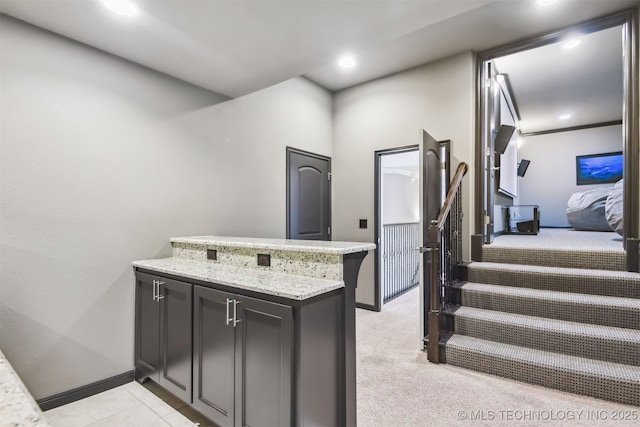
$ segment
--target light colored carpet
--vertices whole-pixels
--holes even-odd
[[[420,351],[419,304],[419,289],[415,289],[384,306],[380,313],[357,309],[357,361],[358,425],[362,427],[441,426],[463,425],[470,426],[513,426],[517,425],[538,426],[568,426],[634,425],[640,418],[640,408],[618,404],[517,382],[444,364],[437,365],[428,362],[426,353]],[[629,417],[628,421],[621,421],[619,417]]]
[[[519,247],[538,248],[559,249],[616,250],[624,253],[622,236],[614,232],[577,231],[573,229],[540,228],[538,235],[503,235],[497,236],[491,246],[502,247]]]

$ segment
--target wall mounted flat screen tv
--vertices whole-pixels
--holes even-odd
[[[623,155],[621,151],[615,152],[576,156],[576,173],[577,185],[588,185],[595,184],[614,183],[623,178]]]

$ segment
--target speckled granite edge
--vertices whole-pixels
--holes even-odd
[[[365,242],[318,241],[310,240],[276,239],[256,238],[213,236],[195,236],[191,237],[170,238],[170,243],[180,243],[244,248],[301,252],[336,254],[344,255],[345,254],[361,252],[371,250],[376,248],[376,244]]]
[[[264,270],[242,268],[184,259],[174,258],[134,261],[132,266],[163,273],[172,274],[184,277],[256,292],[296,300],[303,300],[344,287],[344,282],[337,280],[329,280],[289,274],[280,273]]]
[[[46,427],[50,425],[37,404],[2,352],[0,350],[0,425],[6,426],[25,427]]]
[[[172,242],[174,258],[193,260],[222,265],[261,270],[267,269],[274,272],[334,280],[342,280],[343,270],[343,264],[342,255],[338,254],[301,252],[281,250],[273,250],[225,246],[191,243]],[[268,253],[271,257],[270,266],[266,267],[257,265],[257,257],[258,253]],[[217,253],[217,260],[207,260],[207,249],[215,249]]]

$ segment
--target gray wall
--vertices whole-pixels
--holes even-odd
[[[133,369],[133,310],[134,296],[132,260],[170,256],[169,237],[213,233],[244,236],[285,237],[285,145],[332,156],[332,95],[305,79],[295,79],[251,95],[222,103],[223,97],[20,22],[2,16],[0,55],[1,160],[0,231],[0,347],[36,398],[42,398]]]
[[[473,167],[474,143],[474,62],[472,53],[466,53],[338,92],[334,96],[334,214],[333,219],[335,240],[359,241],[374,241],[374,151],[419,143],[419,129],[423,128],[436,139],[452,139],[452,161],[454,169],[461,160]],[[357,302],[374,305],[374,253],[365,258],[358,280]],[[465,177],[463,191],[465,212],[472,212],[473,169]],[[469,222],[473,215],[468,214],[464,216],[465,259],[469,259]],[[363,230],[358,228],[359,218],[367,218],[372,226]]]
[[[531,161],[525,176],[518,178],[520,195],[518,204],[538,204],[540,209],[540,226],[569,226],[566,216],[567,201],[574,192],[580,192],[599,187],[611,186],[614,184],[586,185],[576,185],[575,156],[580,155],[618,151],[622,151],[622,125],[605,127],[526,137],[520,149],[520,157]]]

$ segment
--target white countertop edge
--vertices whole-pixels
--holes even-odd
[[[216,246],[225,246],[258,249],[285,250],[292,251],[322,253],[335,254],[347,254],[368,251],[376,248],[375,243],[363,242],[322,241],[306,240],[282,239],[251,238],[215,236],[195,236],[191,237],[179,237],[170,239],[170,243],[202,244]]]
[[[175,258],[162,258],[164,259],[141,260],[132,262],[133,266],[149,270],[231,287],[294,300],[305,300],[344,287],[344,282],[335,280],[315,278],[269,271],[228,266],[199,261],[188,260]]]
[[[0,351],[0,397],[0,424],[21,427],[48,427],[49,423],[37,404],[35,400],[13,368],[6,356]]]

